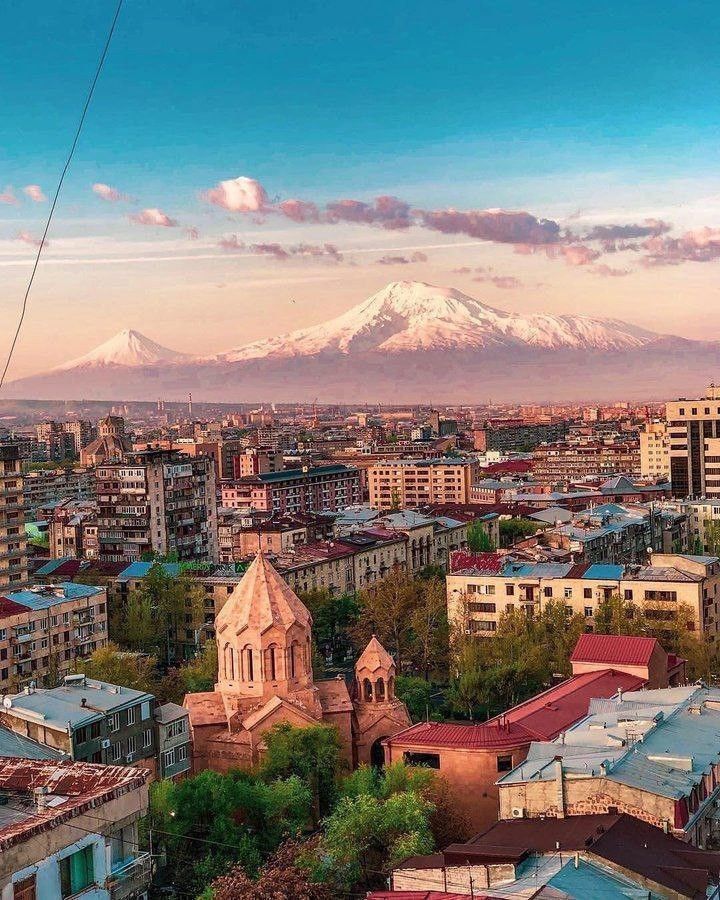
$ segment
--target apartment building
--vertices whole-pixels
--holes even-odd
[[[598,607],[603,600],[618,596],[637,605],[646,617],[659,623],[672,621],[680,605],[688,606],[692,613],[691,629],[705,632],[714,642],[718,631],[718,603],[720,599],[720,560],[716,557],[653,553],[648,565],[526,563],[493,553],[475,554],[460,552],[452,556],[450,574],[446,577],[449,619],[467,632],[487,637],[493,635],[504,612],[517,608],[530,616],[537,615],[549,601],[564,601],[569,613],[583,615],[590,631]]]
[[[668,481],[670,477],[670,438],[666,422],[653,422],[645,425],[639,434],[640,452],[640,471],[641,477],[656,480]]]
[[[97,556],[97,504],[92,501],[64,500],[55,506],[48,524],[48,538],[50,554],[54,559],[67,558],[81,558],[92,559]]]
[[[479,467],[475,460],[447,458],[423,459],[403,459],[389,460],[369,466],[367,473],[370,505],[379,509],[396,509],[411,508],[426,504],[469,504],[472,499],[471,492]]]
[[[284,467],[284,458],[282,452],[271,447],[249,447],[244,449],[234,457],[230,478],[239,479],[244,477],[282,471]]]
[[[221,486],[222,506],[234,508],[249,507],[254,510],[266,512],[274,515],[290,515],[314,512],[333,512],[361,502],[362,498],[360,471],[355,467],[340,465],[327,465],[271,472],[244,478]]]
[[[26,517],[37,514],[43,507],[47,507],[67,499],[82,500],[90,500],[94,498],[95,492],[95,481],[94,474],[91,470],[79,467],[71,470],[61,469],[50,471],[34,471],[23,474],[23,488]]]
[[[691,546],[702,551],[708,551],[711,546],[720,546],[720,496],[716,499],[706,498],[685,501],[682,505],[682,509],[686,512],[689,522],[689,537]]]
[[[534,480],[552,483],[560,483],[576,481],[596,476],[607,477],[618,474],[632,475],[639,474],[641,466],[639,441],[629,439],[621,442],[558,443],[539,446],[532,452]]]
[[[0,894],[4,900],[61,900],[78,897],[96,900],[139,900],[147,895],[152,873],[152,860],[149,852],[139,850],[138,823],[148,812],[148,772],[143,769],[82,763],[59,763],[55,760],[0,758],[0,795],[4,798],[0,820]]]
[[[483,452],[491,450],[523,452],[531,450],[543,443],[551,443],[564,440],[568,430],[568,425],[567,421],[549,422],[527,422],[521,419],[513,420],[489,420],[479,427],[473,429],[474,449]]]
[[[73,671],[76,660],[87,657],[96,649],[105,645],[108,639],[107,622],[107,594],[104,588],[67,582],[7,592],[0,598],[0,690],[8,692],[30,684],[51,684]]]
[[[215,472],[213,461],[206,457],[186,458],[172,451],[151,450],[128,456],[122,463],[102,464],[96,470],[97,487],[99,560],[109,562],[140,560],[143,555],[154,552],[163,556],[174,554],[180,560],[198,560],[217,561],[217,526]]]
[[[674,496],[681,498],[720,497],[720,387],[710,384],[705,397],[694,399],[681,399],[666,404],[666,416],[670,445],[669,449],[672,490]]]
[[[0,590],[15,589],[27,584],[28,578],[24,511],[23,484],[19,448],[14,445],[1,445],[0,450]]]
[[[524,762],[498,780],[500,819],[568,818],[595,813],[628,813],[698,848],[717,846],[720,830],[717,808],[720,797],[720,749],[717,738],[720,727],[720,689],[695,685],[683,687],[624,692],[609,700],[592,700],[586,718],[552,741],[534,742]]]
[[[37,442],[45,446],[48,460],[58,460],[78,456],[81,449],[93,439],[94,429],[91,422],[81,420],[65,422],[58,422],[50,420],[36,425]]]

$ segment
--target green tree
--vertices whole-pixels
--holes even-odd
[[[705,543],[704,552],[714,555],[720,555],[720,520],[704,520]]]
[[[423,677],[401,675],[396,677],[395,686],[395,696],[404,702],[413,722],[421,721],[432,711],[431,700],[433,693],[433,685]]]
[[[640,609],[631,601],[623,598],[616,594],[602,600],[598,605],[594,615],[594,631],[600,634],[623,635],[648,635],[648,625]]]
[[[348,658],[352,653],[351,630],[357,622],[361,610],[356,598],[350,594],[332,595],[326,590],[316,590],[301,594],[300,598],[312,614],[313,622],[313,643],[323,663],[329,658],[334,666],[340,667],[346,664]]]
[[[481,522],[475,521],[468,526],[467,537],[468,548],[473,552],[491,552],[496,549],[485,528]]]
[[[78,660],[76,666],[78,672],[84,673],[87,677],[156,695],[160,694],[160,682],[154,657],[122,650],[117,644],[111,643],[96,650],[86,660]]]
[[[334,726],[322,725],[296,727],[282,721],[265,733],[264,740],[267,748],[261,768],[261,773],[265,779],[275,779],[281,777],[298,776],[310,789],[313,799],[314,817],[316,821],[330,810],[336,795],[338,778],[343,768],[342,746],[338,731]]]
[[[510,519],[502,519],[499,524],[500,536],[500,546],[506,548],[511,546],[518,541],[535,534],[541,527],[540,523],[532,520],[521,518],[512,518]]]

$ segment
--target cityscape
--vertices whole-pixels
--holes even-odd
[[[43,0],[8,12],[8,64],[0,72],[8,136],[0,156],[0,261],[3,313],[0,384],[0,899],[10,900],[720,900],[720,323],[716,310],[720,245],[716,112],[718,10],[703,2],[683,8],[637,3],[580,10],[573,4],[431,2],[241,7],[221,0],[201,4],[118,0],[75,6]]]

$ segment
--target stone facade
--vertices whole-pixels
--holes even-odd
[[[218,680],[213,691],[186,695],[184,704],[189,710],[192,733],[194,771],[209,768],[218,771],[256,766],[264,752],[263,734],[275,724],[283,721],[299,727],[321,723],[337,726],[342,741],[347,765],[382,760],[382,740],[411,724],[405,706],[394,697],[395,666],[392,659],[374,637],[358,661],[352,695],[342,678],[315,682],[312,671],[311,614],[261,552],[216,617],[215,626],[218,655]]]

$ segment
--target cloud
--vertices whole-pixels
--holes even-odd
[[[318,245],[303,243],[291,246],[284,246],[276,242],[264,242],[247,245],[237,235],[233,234],[223,238],[219,242],[220,247],[228,251],[246,251],[251,254],[269,256],[282,261],[295,257],[302,258],[325,258],[337,262],[343,262],[343,254],[334,244],[326,243]]]
[[[320,215],[317,205],[313,202],[294,199],[289,199],[280,203],[277,208],[286,216],[292,220],[298,222],[315,222],[319,221]]]
[[[643,243],[643,248],[648,252],[648,256],[642,259],[641,263],[647,267],[667,265],[678,265],[684,262],[707,262],[720,259],[720,228],[713,228],[706,227],[687,232],[678,238],[662,237],[652,237]]]
[[[383,195],[376,198],[372,203],[351,199],[343,199],[329,203],[326,208],[326,220],[332,223],[345,222],[378,225],[389,230],[407,229],[413,222],[411,215],[410,205],[396,197]]]
[[[203,193],[200,197],[207,202],[233,212],[257,212],[265,210],[268,204],[268,198],[265,189],[257,180],[243,176],[237,178],[221,181],[213,188]]]
[[[12,188],[8,186],[3,192],[0,192],[0,204],[11,205],[17,205],[19,202]]]
[[[583,244],[560,244],[536,245],[523,243],[515,246],[515,252],[524,255],[530,255],[544,253],[548,259],[564,259],[569,266],[581,266],[588,265],[601,256],[600,252]]]
[[[40,239],[34,237],[33,235],[26,231],[19,231],[15,237],[15,239],[32,246],[39,248],[42,242]],[[44,244],[46,248],[49,244],[46,240]]]
[[[194,241],[198,240],[200,235],[199,229],[195,226],[190,226],[185,229],[186,236],[189,240]]]
[[[325,257],[338,262],[343,261],[343,255],[335,245],[330,243],[325,243],[321,245],[300,244],[289,248],[289,254],[296,256]]]
[[[104,183],[94,183],[92,186],[92,191],[102,200],[112,203],[126,201],[130,200],[131,198],[121,192],[116,188]]]
[[[23,191],[33,202],[38,203],[46,202],[47,198],[38,184],[31,184],[24,187]]]
[[[471,267],[465,266],[456,268],[451,271],[456,274],[469,274],[473,271]]]
[[[403,265],[427,261],[428,257],[425,253],[418,251],[409,256],[400,256],[386,255],[376,260],[376,263],[382,265]]]
[[[148,226],[167,227],[174,227],[178,225],[177,221],[171,218],[165,213],[157,208],[147,208],[136,214],[129,216],[130,220],[135,223]]]
[[[222,238],[218,243],[218,244],[222,249],[230,251],[238,251],[246,249],[246,245],[240,240],[236,234]]]
[[[632,269],[620,268],[615,268],[605,264],[600,264],[595,266],[591,270],[592,272],[603,277],[621,277],[629,275],[632,273]]]
[[[272,242],[268,242],[266,243],[257,243],[249,246],[248,249],[253,253],[261,255],[268,255],[280,260],[283,260],[289,258],[290,252],[278,243]]]
[[[663,220],[655,219],[646,219],[642,224],[611,225],[597,225],[581,239],[585,240],[615,241],[656,236],[669,232],[672,226]]]
[[[505,276],[499,275],[485,274],[483,275],[475,276],[472,280],[476,282],[486,283],[490,283],[501,289],[516,289],[522,286],[522,282],[514,276]]]
[[[533,215],[524,211],[486,210],[464,212],[452,209],[431,211],[418,210],[420,222],[424,227],[448,234],[463,234],[484,240],[500,243],[531,245],[542,245],[556,243],[561,237],[559,223],[549,219],[539,219]]]

